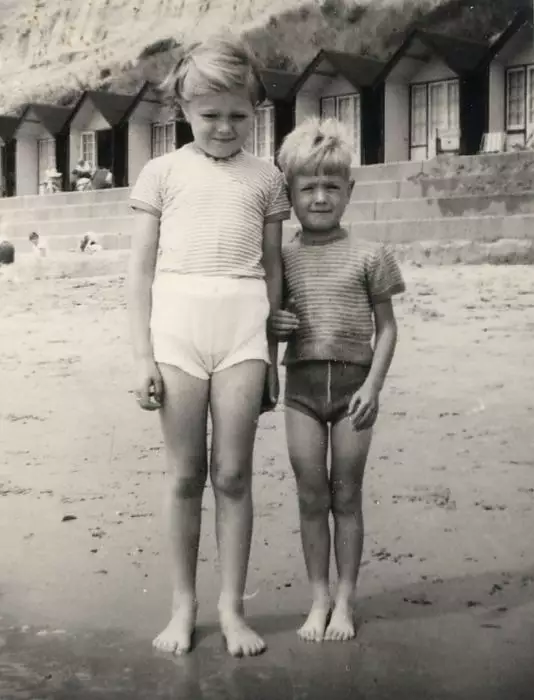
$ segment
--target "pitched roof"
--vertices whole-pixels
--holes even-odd
[[[268,69],[268,70],[261,70],[261,76],[265,89],[267,95],[267,99],[273,100],[283,100],[287,99],[291,89],[299,75],[281,70]]]
[[[481,42],[450,36],[419,29],[411,31],[402,44],[389,60],[379,77],[379,81],[386,79],[397,63],[407,56],[409,50],[415,41],[419,41],[432,53],[443,61],[452,71],[458,75],[476,72],[486,64],[486,60],[490,53],[490,45],[485,42]]]
[[[85,100],[89,99],[111,127],[119,125],[123,120],[127,118],[137,103],[140,96],[144,89],[141,92],[134,95],[129,95],[109,92],[104,90],[88,90],[83,93],[69,116],[69,121],[71,121],[79,111]]]
[[[431,50],[438,56],[455,72],[459,74],[469,72],[476,71],[488,53],[490,48],[488,43],[469,40],[435,33],[425,32],[420,32],[418,37]]]
[[[69,118],[73,110],[72,108],[36,103],[29,103],[25,108],[20,118],[19,123],[23,122],[30,111],[33,111],[39,120],[51,135],[58,135],[66,125]]]
[[[534,28],[532,12],[533,11],[525,9],[517,12],[509,24],[494,40],[490,45],[489,58],[491,60],[497,56],[506,45],[511,40],[525,27]]]
[[[357,89],[374,85],[377,77],[383,70],[385,66],[383,62],[373,59],[345,52],[330,50],[321,50],[303,71],[293,85],[290,94],[295,95],[307,80],[316,70],[323,61],[327,61],[333,67],[336,72],[345,78]]]
[[[5,116],[0,116],[0,139],[5,143],[9,141],[13,138],[16,128],[19,122],[19,117]]]

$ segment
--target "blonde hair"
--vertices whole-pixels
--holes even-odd
[[[265,100],[265,91],[260,74],[260,67],[254,55],[245,42],[228,32],[221,32],[201,41],[197,40],[182,48],[182,54],[174,67],[160,87],[163,92],[174,92],[179,101],[186,102],[193,98],[216,92],[232,92],[246,89],[254,107]]]
[[[338,120],[331,118],[324,120],[316,118],[309,118],[287,135],[279,151],[278,162],[289,184],[296,175],[334,174],[346,176],[349,180],[351,173],[352,149],[349,134],[345,128]]]

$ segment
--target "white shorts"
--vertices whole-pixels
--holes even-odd
[[[165,273],[158,273],[154,282],[152,293],[151,333],[155,362],[176,366],[191,375],[203,379],[208,379],[212,374],[247,360],[259,360],[269,363],[266,325],[270,309],[265,281],[259,279],[231,278]]]

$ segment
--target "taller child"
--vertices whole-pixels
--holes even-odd
[[[181,654],[191,649],[197,611],[196,578],[202,498],[209,467],[216,508],[216,533],[221,570],[221,590],[218,605],[221,628],[229,652],[234,656],[261,654],[266,643],[245,623],[243,605],[253,522],[251,490],[253,447],[266,377],[272,401],[278,398],[276,343],[267,339],[266,323],[270,314],[280,307],[282,291],[281,237],[283,220],[290,216],[283,174],[272,164],[243,151],[253,123],[255,108],[265,97],[256,60],[242,42],[225,34],[191,45],[168,78],[193,133],[193,142],[146,163],[131,193],[131,205],[137,213],[129,274],[129,304],[137,373],[138,401],[143,409],[159,408],[168,462],[166,505],[172,544],[173,601],[171,622],[153,642],[157,649]],[[208,408],[212,419],[211,455],[208,461],[207,430]]]

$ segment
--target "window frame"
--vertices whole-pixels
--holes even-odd
[[[37,140],[37,168],[39,185],[45,183],[46,179],[46,172],[50,169],[57,169],[56,148],[56,139],[53,137],[45,137]],[[42,147],[46,143],[46,161],[43,166],[43,151]]]
[[[505,115],[505,126],[506,132],[512,134],[525,133],[527,124],[527,72],[527,66],[524,65],[520,66],[507,67],[505,79],[505,103],[504,107]],[[510,75],[521,75],[521,100],[520,98],[522,118],[519,122],[510,122]]]
[[[320,98],[319,110],[321,119],[334,118],[341,122],[347,129],[348,125],[340,118],[340,102],[347,99],[351,99],[353,108],[353,123],[350,132],[353,148],[353,155],[361,160],[362,156],[362,135],[361,96],[361,92],[357,91],[355,92],[324,96]],[[334,113],[325,110],[325,104],[329,104],[331,100],[334,105]]]
[[[151,124],[151,159],[173,152],[176,148],[176,129],[175,120],[168,120],[165,122],[155,122]],[[156,152],[156,143],[159,143],[160,148],[160,152]],[[155,137],[159,133],[159,140]]]
[[[80,145],[79,158],[85,162],[89,162],[93,168],[97,167],[96,159],[97,155],[96,132],[93,130],[87,130],[80,132]],[[91,148],[87,150],[92,151],[92,158],[86,158],[84,148],[84,142],[87,140],[91,144]]]

